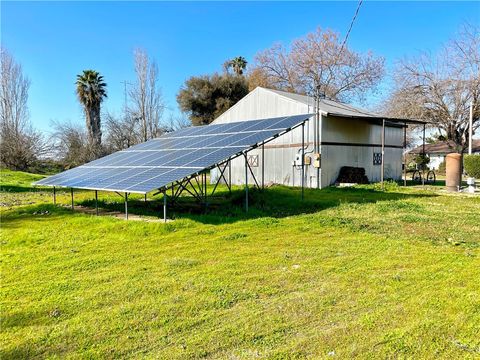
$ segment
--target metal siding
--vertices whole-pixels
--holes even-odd
[[[373,165],[373,152],[381,153],[381,146],[371,146],[367,147],[355,146],[321,145],[322,160],[322,187],[328,186],[334,183],[338,176],[339,171],[342,166],[352,166],[365,168],[366,174],[370,181],[380,181],[381,175],[381,165]],[[364,144],[381,144],[382,126],[371,124],[364,120],[346,119],[335,117],[328,117],[324,116],[322,124],[322,142],[340,142]],[[396,180],[401,179],[402,155],[402,149],[392,148],[385,148],[385,179],[391,178]],[[385,145],[403,146],[403,128],[398,128],[386,127],[385,132]]]
[[[263,88],[257,88],[214,121],[215,124],[272,117],[294,115],[313,112],[312,107]],[[337,177],[340,166],[353,166],[364,167],[369,181],[380,181],[380,166],[373,166],[373,152],[381,152],[381,148],[352,146],[335,146],[321,145],[321,161],[322,167],[320,171],[321,187],[332,185]],[[301,186],[301,170],[293,168],[292,163],[301,147],[273,148],[267,148],[272,145],[281,145],[300,144],[302,139],[302,131],[300,127],[268,143],[265,149],[265,184],[270,182],[292,186]],[[371,124],[364,120],[350,119],[323,116],[320,132],[320,140],[324,142],[369,143],[381,144],[381,126]],[[385,148],[385,178],[401,179],[402,149]],[[232,161],[232,184],[240,185],[245,183],[245,164],[243,156]],[[403,145],[403,128],[386,128],[386,145]],[[305,186],[310,187],[316,187],[316,178],[317,172],[313,165],[305,165]],[[305,131],[305,143],[313,142],[313,120],[306,122]],[[261,182],[261,148],[250,151],[250,154],[259,154],[259,168],[253,168],[257,181]],[[313,144],[305,150],[306,155],[311,156]],[[215,182],[218,171],[212,171],[211,179]],[[253,184],[253,180],[249,172],[249,184]]]
[[[254,120],[264,118],[293,115],[313,112],[312,107],[281,96],[275,93],[262,88],[256,88],[234,106],[218,117],[213,123],[217,124],[245,120]],[[293,185],[292,180],[292,162],[295,158],[295,154],[301,148],[268,148],[268,146],[277,145],[281,145],[300,144],[302,139],[302,128],[299,127],[271,141],[266,145],[265,152],[265,184],[269,182],[286,185]],[[232,183],[237,185],[245,183],[245,162],[243,158],[232,161]],[[261,182],[261,148],[249,151],[249,154],[259,154],[259,167],[252,169],[259,183]],[[305,127],[305,142],[313,141],[313,121],[308,121]],[[211,180],[215,181],[218,173],[218,169],[212,172]],[[296,184],[299,185],[299,173],[295,173],[295,178]],[[250,173],[249,172],[249,185],[254,183]]]

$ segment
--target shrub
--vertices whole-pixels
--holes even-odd
[[[416,163],[418,169],[426,169],[428,164],[430,163],[430,159],[428,155],[424,154],[419,154],[414,158],[414,162]]]
[[[437,172],[437,173],[441,175],[445,175],[446,173],[446,162],[444,159],[439,165]]]
[[[468,176],[476,178],[480,178],[480,155],[464,155],[464,167],[465,171],[468,175]]]

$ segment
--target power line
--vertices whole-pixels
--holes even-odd
[[[340,55],[347,41],[351,31],[354,23],[356,19],[359,12],[359,10],[363,2],[363,0],[360,0],[357,6],[355,13],[353,17],[346,35],[344,40],[341,46],[339,54]]]

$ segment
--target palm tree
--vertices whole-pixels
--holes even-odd
[[[102,101],[107,97],[106,88],[107,84],[103,81],[103,77],[97,71],[91,70],[84,70],[82,74],[77,75],[76,88],[76,92],[79,100],[84,109],[88,134],[89,144],[92,148],[95,154],[97,154],[101,146],[101,137],[102,135],[101,128],[100,109]]]
[[[229,61],[228,65],[233,68],[234,73],[237,75],[242,75],[244,70],[246,69],[247,62],[245,58],[241,56],[237,57],[235,57],[235,58]]]

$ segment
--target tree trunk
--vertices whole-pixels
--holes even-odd
[[[88,132],[88,138],[89,146],[94,157],[98,157],[100,153],[101,145],[101,138],[102,134],[101,130],[100,111],[100,106],[95,107],[86,109],[85,113],[86,119],[86,124]]]

